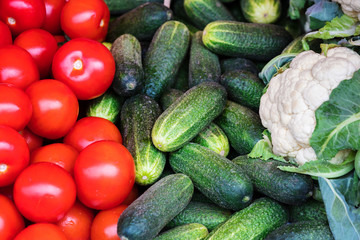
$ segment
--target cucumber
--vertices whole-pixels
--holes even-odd
[[[204,225],[210,232],[214,229],[219,225],[227,220],[231,216],[232,212],[226,209],[220,207],[212,203],[208,203],[198,202],[191,201],[184,210],[177,215],[166,227],[168,228],[172,228],[183,225],[191,223],[198,223]]]
[[[187,206],[190,201],[194,188],[193,184],[189,177],[183,174],[173,174],[159,180],[149,188],[123,211],[118,221],[117,228],[117,233],[121,240],[152,240],[163,228],[167,224]]]
[[[288,218],[286,210],[280,204],[273,200],[268,198],[261,198],[254,201],[251,205],[244,209],[239,211],[234,214],[222,225],[211,232],[205,240],[252,240],[264,239],[266,235],[277,228],[286,223]]]
[[[232,162],[209,149],[195,143],[189,143],[179,150],[170,154],[169,162],[173,170],[176,172],[184,173],[191,178],[196,188],[212,201],[221,207],[233,210],[239,210],[250,204],[253,192],[253,188],[250,180],[246,174],[242,170],[242,169]]]
[[[194,191],[193,196],[191,201],[205,203],[209,203],[214,204],[214,202],[212,201],[199,191],[200,190],[194,189]]]
[[[141,49],[140,42],[133,36],[129,34],[124,34],[117,38],[112,45],[111,52],[114,58],[116,65],[116,70],[113,82],[112,83],[112,88],[118,95],[126,97],[134,95],[142,88],[143,84],[143,76],[144,74],[142,64],[141,53]]]
[[[204,225],[197,223],[191,223],[189,224],[183,225],[164,232],[155,238],[153,239],[156,240],[203,240],[208,234],[208,230]]]
[[[294,205],[290,206],[290,221],[293,222],[305,221],[309,221],[313,220],[319,222],[328,222],[325,208],[324,203],[311,199],[300,205]]]
[[[175,17],[182,19],[186,21],[191,21],[187,15],[185,11],[184,4],[184,0],[172,0],[171,3],[171,8],[173,11]]]
[[[176,75],[174,85],[173,83],[172,88],[185,92],[186,91],[189,89],[188,83],[189,69],[189,59],[188,55],[187,55],[181,64],[179,69]]]
[[[202,42],[202,33],[203,32],[199,31],[194,34],[192,38],[190,51],[189,72],[189,88],[193,87],[201,83],[210,81],[215,82],[219,82],[220,77],[221,73],[220,65],[218,56],[205,47]]]
[[[281,26],[270,24],[248,23],[244,22],[228,21],[216,21],[208,24],[203,31],[203,44],[212,51],[220,55],[235,57],[240,57],[247,58],[251,60],[262,61],[267,61],[278,55],[287,45],[292,39],[291,35]]]
[[[171,152],[180,148],[190,141],[222,112],[226,103],[226,91],[220,84],[213,82],[204,82],[190,89],[186,92],[173,104],[162,113],[156,121],[152,130],[152,140],[155,146],[160,150],[164,152]]]
[[[160,176],[165,166],[166,158],[163,153],[153,146],[151,139],[151,130],[155,121],[161,113],[160,108],[156,101],[149,97],[144,95],[136,95],[126,100],[121,111],[121,117],[122,133],[124,141],[123,144],[129,150],[133,157],[136,169],[136,173],[135,182],[141,185],[148,185],[154,183]]]
[[[220,63],[222,73],[227,73],[225,72],[236,70],[244,70],[254,73],[252,74],[257,74],[260,72],[259,71],[256,65],[252,61],[245,58],[230,58],[226,59],[223,59]]]
[[[156,2],[161,3],[164,1],[162,0],[104,0],[108,7],[111,14],[112,15],[116,15],[123,14],[145,3],[150,2]]]
[[[177,89],[170,89],[164,93],[161,97],[160,100],[160,104],[164,112],[172,103],[173,103],[180,97],[185,93]]]
[[[235,18],[236,21],[245,22],[247,21],[243,15],[242,11],[240,7],[239,1],[232,1],[234,2],[225,3],[226,8],[230,11],[231,15]]]
[[[283,49],[282,53],[299,53],[305,51],[303,48],[302,41],[304,35],[300,35],[302,36],[299,36],[292,41]],[[319,39],[314,39],[314,40],[309,42],[309,45],[310,49],[316,52],[320,53],[321,51],[320,47],[321,41],[320,43]]]
[[[157,29],[164,23],[172,19],[173,15],[172,11],[161,3],[152,2],[143,4],[128,12],[118,17],[113,21],[109,23],[108,31],[107,36],[107,41],[112,42],[121,35],[126,33],[130,34],[134,36],[140,41],[147,40],[151,40]]]
[[[172,85],[181,63],[186,55],[190,39],[190,34],[188,28],[183,23],[176,21],[168,21],[161,26],[154,35],[145,58],[144,64],[145,72],[145,84],[142,92],[153,98],[157,98]]]
[[[242,12],[246,20],[250,22],[257,23],[272,23],[276,22],[279,18],[281,14],[282,5],[280,0],[240,0],[240,4],[241,6]]]
[[[312,196],[313,186],[313,182],[310,176],[301,174],[282,171],[277,166],[287,166],[292,164],[285,163],[275,160],[265,160],[249,158],[245,155],[244,156],[240,156],[232,160],[236,164],[241,167],[244,172],[249,176],[254,186],[255,190],[282,203],[294,205],[304,203],[308,198]]]
[[[229,140],[230,144],[238,153],[242,155],[250,153],[250,152],[258,141],[262,139],[262,132],[265,130],[261,123],[259,115],[255,112],[245,107],[231,101],[227,101],[226,107],[220,115],[214,121],[225,133]]]

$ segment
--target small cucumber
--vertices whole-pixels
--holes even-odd
[[[156,2],[161,3],[164,1],[162,0],[135,0],[137,1],[131,0],[104,0],[108,7],[111,14],[112,15],[116,15],[123,14],[139,6],[148,2]]]
[[[279,18],[281,14],[282,5],[280,0],[240,0],[240,5],[244,16],[249,22],[258,23],[272,23],[276,22]]]
[[[208,230],[204,225],[197,223],[189,223],[191,224],[182,225],[162,233],[162,234],[158,235],[154,240],[203,240],[208,234]]]
[[[223,59],[220,63],[222,73],[225,73],[229,71],[238,70],[244,70],[257,74],[259,73],[259,71],[256,65],[252,61],[245,58],[230,58],[226,59]]]
[[[292,222],[307,221],[311,221],[313,220],[319,222],[328,222],[325,207],[323,202],[319,202],[315,200],[311,199],[309,199],[309,200],[302,204],[298,205],[291,205],[290,208],[290,221]]]
[[[170,89],[164,93],[161,97],[160,100],[160,104],[164,112],[172,103],[173,103],[185,93],[181,91],[176,89]]]

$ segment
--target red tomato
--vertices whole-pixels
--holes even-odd
[[[120,132],[114,123],[108,120],[103,118],[97,117],[84,117],[77,121],[73,127],[64,138],[64,143],[72,146],[78,150],[79,152],[92,143],[102,140],[112,140],[117,142],[122,143],[122,137]]]
[[[13,202],[8,198],[6,196],[0,195],[0,207],[1,205],[0,212],[0,235],[2,240],[12,240],[25,226],[23,217],[20,214],[16,208]]]
[[[56,35],[54,36],[57,42],[57,43],[61,43],[66,42],[66,39],[64,35]]]
[[[57,226],[64,232],[68,240],[86,240],[90,239],[90,234],[91,226],[94,216],[94,212],[90,209],[86,207],[82,204],[77,201],[73,206],[59,222],[57,222]]]
[[[67,240],[66,236],[65,235],[59,228],[59,227],[53,224],[47,223],[36,223],[38,224],[33,224],[29,226],[23,230],[16,236],[14,240]]]
[[[59,48],[54,57],[52,65],[52,70],[54,78],[63,82],[69,86],[80,100],[87,100],[95,98],[103,94],[110,86],[113,80],[115,72],[115,62],[110,51],[102,44],[93,40],[82,38],[78,38],[69,41]]]
[[[128,206],[123,204],[114,208],[107,210],[100,211],[95,217],[92,224],[91,229],[91,240],[121,240],[119,236],[117,234],[117,223],[119,218],[122,213]]]
[[[32,82],[39,80],[39,72],[35,61],[32,57],[27,51],[20,47],[12,45],[7,45],[0,48],[0,83],[6,83],[11,84],[22,89],[26,89]]]
[[[32,113],[32,106],[29,98],[23,90],[18,88],[11,85],[4,84],[0,84],[0,124],[5,125],[11,127],[17,131],[23,130],[30,120]]]
[[[139,197],[139,192],[138,188],[136,184],[134,184],[132,189],[131,191],[127,197],[121,204],[125,205],[129,205]]]
[[[47,79],[45,80],[38,81],[30,85],[26,90],[33,107],[33,114],[28,126],[29,129],[36,134],[42,137],[50,139],[57,139],[63,137],[71,128],[75,123],[78,116],[79,109],[79,105],[76,97],[69,87],[68,87],[63,83],[56,80]]]
[[[43,0],[0,0],[0,20],[1,20],[8,25],[13,35],[16,36],[22,32],[29,29],[34,28],[39,28],[43,25],[45,18],[45,5]]]
[[[122,144],[112,141],[103,140],[93,143],[81,151],[75,163],[74,171],[74,175],[78,193],[78,197],[81,202],[88,207],[100,210],[110,209],[118,205],[129,195],[135,180],[135,167],[133,159],[130,153]]]
[[[24,128],[23,130],[19,132],[24,138],[29,148],[30,153],[37,148],[41,146],[42,146],[43,142],[43,138],[31,132],[28,128]]]
[[[13,193],[15,204],[23,216],[33,222],[56,222],[65,216],[66,212],[71,208],[75,201],[76,197],[76,187],[73,179],[67,171],[60,167],[52,163],[44,162],[33,164],[24,169],[15,181]]]
[[[0,187],[5,186],[12,184],[20,173],[29,163],[29,149],[27,144],[22,136],[17,132],[13,129],[7,126],[0,125]]]
[[[82,37],[91,39],[96,41],[101,42],[105,39],[108,29],[108,26],[110,18],[110,13],[108,8],[106,4],[103,0],[89,0],[85,1],[81,0],[70,0],[63,8],[60,19],[61,26],[66,35],[67,35],[72,39]]]
[[[11,32],[9,28],[6,24],[1,21],[0,22],[0,47],[6,45],[11,45],[12,43],[12,37]]]
[[[56,38],[48,32],[42,29],[31,29],[25,31],[18,35],[14,41],[14,45],[21,47],[27,51],[34,59],[37,66],[39,70],[40,76],[41,79],[48,78],[51,72],[51,63],[54,55],[58,48]]]
[[[44,0],[46,12],[46,15],[44,23],[42,27],[42,29],[43,29],[49,32],[54,35],[63,33],[62,32],[62,31],[60,23],[60,17],[62,9],[66,2],[65,0]]]
[[[0,188],[0,194],[5,196],[11,200],[13,203],[13,185],[7,185],[9,186],[1,187]]]

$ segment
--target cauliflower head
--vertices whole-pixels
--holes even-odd
[[[277,155],[294,158],[300,166],[309,161],[317,159],[316,153],[310,145],[310,139],[314,130],[316,125],[315,110],[324,102],[328,100],[332,90],[336,88],[341,81],[352,78],[354,72],[360,69],[360,56],[353,50],[343,47],[328,49],[327,55],[315,53],[314,51],[305,51],[296,56],[292,61],[288,69],[272,78],[269,84],[266,93],[261,97],[259,113],[263,126],[267,128],[271,134],[273,152]]]
[[[358,0],[332,0],[332,2],[336,2],[340,4],[342,9],[344,13],[352,17],[358,17],[359,21],[360,19],[360,1]]]

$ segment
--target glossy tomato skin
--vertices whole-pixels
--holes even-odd
[[[112,82],[115,72],[115,61],[110,51],[102,44],[93,40],[82,38],[78,38],[69,41],[59,48],[53,59],[52,68],[53,77],[63,82],[69,86],[80,100],[87,100],[95,98],[103,94],[108,89]]]
[[[30,153],[37,148],[42,146],[43,142],[43,138],[37,135],[32,132],[27,128],[25,128],[19,132],[20,134],[25,140],[29,148]]]
[[[7,45],[11,45],[12,43],[12,36],[11,32],[9,28],[4,22],[0,21],[0,47],[3,46]]]
[[[49,223],[38,223],[30,225],[20,232],[14,239],[15,240],[63,240],[67,240],[66,236],[65,235],[59,228],[59,227],[53,224]]]
[[[1,221],[0,228],[0,235],[2,240],[11,240],[25,227],[24,220],[20,213],[19,212],[16,208],[14,204],[10,199],[5,196],[0,194],[0,223]]]
[[[103,0],[89,0],[85,1],[81,0],[72,0],[65,4],[62,11],[60,19],[61,21],[61,26],[67,36],[68,35],[71,39],[78,38],[88,38],[100,42],[104,41],[107,33],[110,17],[110,13],[108,8],[106,4]]]
[[[16,131],[8,126],[0,125],[0,172],[0,187],[6,186],[12,184],[23,169],[29,164],[29,160],[30,156],[28,146],[23,137]]]
[[[93,143],[81,151],[75,163],[74,172],[74,176],[77,187],[78,199],[85,205],[91,208],[99,210],[103,210],[112,208],[120,204],[129,194],[134,184],[135,178],[135,167],[133,159],[130,153],[122,144],[113,141],[104,140]]]
[[[50,79],[38,81],[29,86],[26,90],[33,107],[33,113],[28,126],[29,129],[36,134],[42,137],[50,139],[57,139],[66,135],[67,133],[75,123],[77,119],[79,111],[79,104],[75,95],[68,86],[59,81]]]
[[[24,90],[32,83],[40,79],[39,72],[35,61],[32,57],[27,51],[20,47],[13,45],[7,45],[0,48],[0,83],[4,83],[11,84],[15,86]]]
[[[43,26],[42,24],[42,29],[43,29],[54,35],[61,34],[62,34],[62,31],[60,23],[60,17],[62,9],[66,2],[65,0],[44,0],[44,1],[46,12],[45,20]]]

